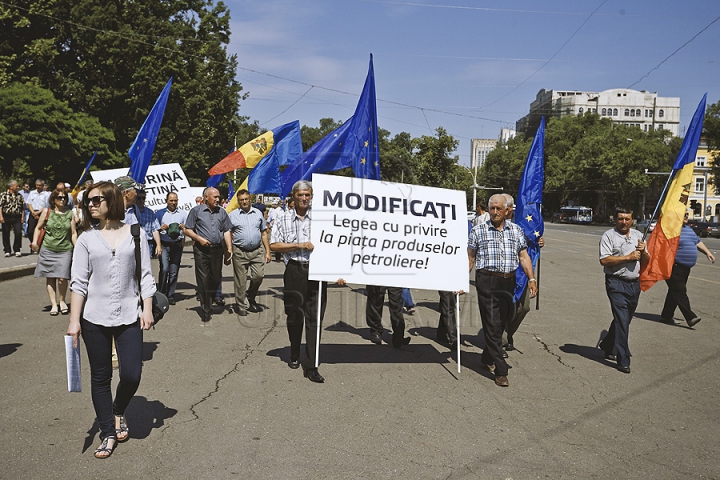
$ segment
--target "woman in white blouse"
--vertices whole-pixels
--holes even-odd
[[[91,394],[101,433],[102,444],[95,451],[95,458],[108,458],[117,444],[130,438],[124,415],[125,410],[138,388],[142,369],[142,332],[153,325],[152,300],[155,290],[147,242],[141,241],[141,281],[138,287],[135,270],[135,246],[129,226],[123,223],[125,209],[121,192],[112,182],[101,182],[90,186],[82,201],[84,232],[78,239],[74,249],[70,288],[72,292],[68,334],[73,336],[76,347],[81,333],[87,351],[91,373]],[[119,379],[114,401],[111,390],[112,372],[112,343],[114,337],[120,366]]]

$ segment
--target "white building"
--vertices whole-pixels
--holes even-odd
[[[530,106],[530,113],[515,123],[517,131],[538,128],[541,116],[558,118],[569,115],[582,115],[588,112],[596,113],[603,117],[609,118],[614,122],[637,127],[646,131],[658,129],[671,131],[674,136],[679,136],[680,110],[680,99],[676,97],[658,97],[657,92],[653,93],[628,89],[612,89],[601,92],[561,91],[541,89]]]
[[[471,169],[481,168],[485,162],[489,153],[494,150],[498,142],[498,139],[471,139]]]
[[[501,128],[500,134],[498,140],[501,145],[505,145],[508,141],[516,136],[516,130],[509,128]]]

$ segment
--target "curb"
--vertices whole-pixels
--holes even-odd
[[[37,264],[30,264],[28,265],[23,265],[0,270],[0,282],[13,279],[19,278],[24,276],[33,275]]]

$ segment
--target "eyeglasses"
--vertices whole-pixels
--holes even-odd
[[[56,199],[61,200],[67,200],[67,196],[63,196],[59,195],[56,198]]]
[[[105,198],[106,197],[99,195],[90,198],[86,198],[85,201],[86,205],[90,205],[91,204],[96,207],[100,205],[103,200],[104,202]]]

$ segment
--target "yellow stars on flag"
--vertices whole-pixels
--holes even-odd
[[[364,142],[364,147],[368,147],[369,143],[367,140]]]
[[[536,238],[540,237],[540,233],[538,231],[534,231],[534,235]]]
[[[366,163],[366,159],[365,158],[361,158],[361,164],[365,165],[364,164]]]
[[[529,222],[531,222],[533,218],[532,217],[532,216],[528,214],[526,217],[526,220]]]

